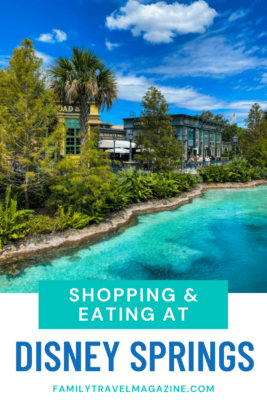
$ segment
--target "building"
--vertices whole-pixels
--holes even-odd
[[[213,155],[220,158],[222,154],[222,126],[218,124],[206,121],[200,118],[196,118],[193,116],[182,114],[172,114],[172,125],[176,128],[175,135],[178,140],[183,140],[184,146],[184,156],[186,160],[191,156],[202,156]],[[141,123],[139,118],[130,117],[132,118],[124,118],[124,129],[126,132],[126,139],[128,139],[128,135],[132,130],[133,136],[136,136],[137,131],[141,129]]]
[[[222,142],[222,153],[230,153],[233,149],[233,143],[231,142]]]
[[[61,104],[59,111],[59,116],[64,119],[65,123],[66,131],[63,145],[60,153],[62,156],[69,155],[75,158],[80,155],[80,110],[78,105],[72,104]],[[127,147],[128,143],[122,143],[125,139],[126,132],[123,129],[122,125],[118,126],[100,119],[99,111],[94,103],[88,103],[88,118],[89,130],[96,127],[100,127],[99,136],[100,140],[99,143],[99,147],[103,149],[109,149],[114,147],[113,138],[116,134],[116,141],[123,147]]]
[[[218,124],[206,121],[200,118],[183,114],[172,114],[172,124],[175,128],[175,135],[178,140],[183,140],[184,148],[184,158],[187,159],[191,156],[202,156],[213,155],[217,157],[221,157],[223,151],[222,144],[222,126]],[[137,136],[137,131],[142,128],[140,118],[132,117],[123,119],[124,125],[117,125],[101,120],[98,108],[92,103],[88,103],[88,119],[89,129],[100,126],[99,137],[99,148],[106,150],[113,148],[115,138],[115,147],[130,149],[129,134],[133,132],[133,137]],[[63,149],[60,155],[70,155],[74,157],[79,156],[80,152],[80,122],[79,118],[80,114],[79,106],[73,105],[66,105],[62,104],[58,114],[65,120],[66,126],[66,132]],[[136,147],[133,142],[132,147]]]

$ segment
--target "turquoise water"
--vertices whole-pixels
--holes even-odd
[[[138,216],[138,224],[126,230],[121,234],[77,252],[73,255],[62,257],[46,263],[41,263],[25,269],[18,276],[0,275],[0,292],[38,292],[38,280],[55,280],[59,279],[70,280],[120,280],[149,279],[153,280],[224,279],[229,280],[229,292],[267,292],[267,185],[252,189],[206,191],[203,197],[198,198],[176,210]]]

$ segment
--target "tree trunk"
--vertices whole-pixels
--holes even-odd
[[[25,209],[27,209],[28,211],[29,207],[29,196],[28,185],[27,185],[24,190],[25,198]]]
[[[81,144],[82,146],[85,142],[88,134],[88,107],[87,100],[88,102],[87,96],[85,96],[81,99],[80,106],[80,120],[81,138]]]

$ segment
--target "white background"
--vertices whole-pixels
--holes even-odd
[[[267,294],[229,294],[229,330],[102,330],[38,330],[38,294],[0,294],[0,399],[6,400],[13,399],[24,399],[31,400],[75,398],[112,399],[116,397],[121,399],[137,397],[163,399],[174,398],[197,399],[248,399],[267,400]],[[222,341],[232,341],[236,346],[243,341],[251,341],[254,346],[253,358],[255,362],[255,368],[250,372],[242,372],[237,367],[231,372],[224,372],[219,369],[219,363],[217,355],[215,372],[210,372],[207,368],[202,372],[180,372],[177,365],[176,371],[168,372],[168,351],[164,359],[156,361],[156,372],[151,372],[147,369],[142,372],[134,372],[129,365],[133,361],[138,361],[130,354],[130,345],[136,341],[142,341],[148,345],[150,341],[163,341],[167,348],[169,341],[182,341],[187,348],[188,341],[204,341],[207,347],[210,341],[216,341],[216,349]],[[115,341],[121,341],[115,358],[115,372],[108,372],[108,361],[103,345],[96,349],[97,359],[93,361],[93,366],[101,366],[101,372],[85,372],[82,364],[82,372],[75,372],[72,368],[69,372],[65,372],[61,369],[57,372],[49,372],[43,367],[42,372],[36,372],[35,363],[29,372],[16,372],[16,354],[15,347],[17,341],[27,341],[33,345],[33,351],[36,342],[41,341],[44,345],[50,341],[56,341],[62,346],[64,341],[69,341],[74,346],[76,341],[81,341],[83,346],[84,341],[108,341],[111,347]],[[204,385],[214,386],[214,393],[133,393],[65,393],[53,393],[53,385],[81,385],[82,389],[86,385],[129,385],[147,385],[187,385],[187,389],[192,385]],[[237,362],[242,360],[237,355]],[[43,362],[50,361],[43,357]]]

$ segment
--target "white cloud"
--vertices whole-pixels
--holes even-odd
[[[198,38],[184,45],[182,49],[164,59],[164,65],[149,69],[146,72],[163,74],[167,76],[216,76],[216,78],[222,78],[227,75],[231,75],[238,74],[244,71],[262,67],[267,69],[267,59],[249,55],[255,52],[259,48],[253,47],[248,50],[243,42],[238,43],[234,45],[229,42],[228,39],[222,36],[214,36],[216,37]]]
[[[109,29],[131,30],[134,37],[138,37],[142,34],[144,39],[151,43],[166,43],[173,42],[173,38],[179,34],[196,33],[204,33],[209,26],[212,25],[214,19],[218,14],[214,9],[210,8],[208,4],[203,0],[196,1],[189,5],[176,3],[168,4],[163,1],[152,4],[141,4],[135,0],[128,0],[125,6],[118,11],[113,12],[110,16],[106,18],[106,24]]]
[[[261,81],[262,83],[266,83],[267,85],[267,73],[264,73],[262,76],[262,80]]]
[[[202,94],[190,87],[182,87],[184,88],[177,87],[157,85],[153,81],[143,76],[137,78],[134,74],[125,76],[119,75],[117,78],[119,90],[119,99],[137,102],[141,102],[142,98],[146,92],[149,86],[156,86],[158,90],[160,90],[165,97],[166,101],[171,104],[176,105],[177,107],[200,111],[204,109],[210,109],[212,110],[222,108],[224,104],[224,102],[210,96]]]
[[[249,111],[253,104],[258,103],[263,109],[267,109],[267,101],[260,101],[256,99],[250,100],[241,100],[228,102],[224,100],[219,99],[200,93],[192,87],[184,87],[182,88],[178,87],[158,85],[154,81],[143,76],[138,77],[134,74],[130,74],[125,76],[121,75],[117,76],[119,91],[119,99],[136,102],[141,102],[142,98],[146,92],[149,86],[156,86],[158,90],[160,90],[165,97],[166,101],[171,105],[174,105],[179,108],[184,108],[189,110],[198,112],[204,109],[214,110],[218,110],[226,116],[232,116],[232,112],[235,110],[239,118],[243,118],[247,117]]]
[[[112,43],[107,39],[106,38],[106,42],[105,42],[107,47],[109,51],[113,50],[113,48],[116,48],[121,46],[123,44],[117,43]]]
[[[10,56],[3,55],[1,56],[0,54],[0,66],[4,66],[3,67],[8,65],[9,59],[10,61]]]
[[[246,55],[249,55],[254,53],[260,49],[258,46],[253,46],[253,47],[245,52]]]
[[[46,33],[48,34],[41,34],[36,40],[43,42],[50,43],[54,43],[55,41],[55,39],[54,39],[52,34],[50,33]]]
[[[265,85],[259,85],[255,87],[250,87],[246,90],[249,91],[253,91],[263,89],[261,88],[265,87]]]
[[[238,10],[231,14],[228,20],[230,21],[228,22],[231,22],[243,17],[247,15],[250,11],[250,9],[246,10],[242,9],[238,9]]]
[[[46,54],[42,52],[40,52],[36,50],[35,53],[37,57],[43,59],[44,66],[45,65],[50,65],[54,60],[54,58],[53,57]]]
[[[67,34],[64,32],[58,29],[54,29],[53,28],[52,33],[41,34],[36,40],[43,42],[48,43],[62,42],[67,40]]]
[[[61,42],[66,41],[67,39],[67,34],[64,32],[58,29],[53,29],[53,33],[55,37],[56,41]]]
[[[239,114],[246,115],[253,105],[253,104],[257,103],[259,104],[261,108],[266,109],[267,107],[267,101],[249,100],[243,100],[245,101],[239,100],[241,101],[235,101],[228,104],[228,108],[230,108],[234,110],[238,110],[239,112]]]
[[[256,25],[257,25],[264,21],[265,17],[262,17],[258,18],[258,19],[255,24]]]

